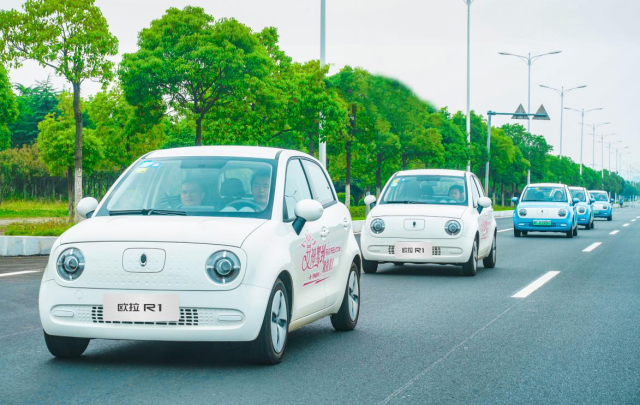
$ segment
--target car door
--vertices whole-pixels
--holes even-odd
[[[322,277],[319,282],[324,284],[327,296],[326,307],[330,306],[342,297],[346,283],[346,277],[340,277],[340,268],[346,273],[350,263],[342,263],[343,247],[346,246],[351,224],[351,218],[348,210],[343,204],[339,204],[327,173],[323,168],[314,161],[302,159],[302,163],[311,187],[312,197],[323,205],[324,209],[323,215],[318,222],[322,222],[320,256]]]
[[[479,251],[479,256],[485,256],[491,247],[493,242],[493,231],[492,227],[493,219],[493,211],[492,207],[482,208],[479,204],[475,207],[478,214],[478,231],[480,236]],[[477,194],[477,199],[484,197],[484,192],[476,176],[472,175],[471,177],[471,181],[474,191],[474,198]]]
[[[326,296],[324,284],[317,282],[321,275],[318,269],[318,260],[319,248],[323,243],[321,233],[323,226],[322,220],[305,223],[299,236],[290,224],[295,220],[295,205],[300,201],[312,198],[308,182],[299,158],[293,158],[288,161],[285,179],[283,217],[287,229],[292,261],[291,275],[294,286],[294,298],[292,319],[296,320],[312,314],[325,308]]]

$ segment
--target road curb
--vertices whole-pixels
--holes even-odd
[[[53,245],[57,239],[57,237],[48,237],[44,236],[40,237],[36,236],[0,236],[0,256],[22,256],[45,255],[49,254]]]

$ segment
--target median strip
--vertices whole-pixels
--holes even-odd
[[[2,277],[18,275],[32,273],[37,273],[40,271],[30,270],[28,271],[23,271],[8,273],[0,274],[0,277]]]
[[[520,291],[512,296],[512,298],[525,298],[545,284],[550,280],[560,273],[559,271],[549,271],[544,275],[536,280]]]
[[[610,231],[610,235],[614,235],[618,233],[620,230],[615,230],[611,232]]]
[[[583,250],[583,252],[590,252],[592,251],[602,244],[601,242],[596,242],[591,245]]]

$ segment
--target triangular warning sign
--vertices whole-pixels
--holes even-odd
[[[524,119],[524,120],[528,119],[528,118],[527,114],[522,105],[521,103],[518,108],[512,117],[512,119]]]
[[[533,117],[534,120],[550,120],[550,118],[543,105],[542,104],[536,113],[536,116]],[[539,116],[542,115],[544,116]]]

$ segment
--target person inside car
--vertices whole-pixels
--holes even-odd
[[[561,202],[565,200],[564,197],[563,193],[559,190],[557,190],[554,194],[554,201],[557,202]]]
[[[193,179],[187,179],[182,182],[181,188],[181,194],[180,194],[182,206],[201,206],[205,195],[202,185],[197,181]]]
[[[269,200],[270,188],[271,184],[270,183],[271,177],[269,172],[265,170],[259,170],[254,173],[251,180],[251,188],[252,196],[255,202],[264,210],[268,204]]]
[[[463,202],[463,200],[464,190],[462,186],[458,185],[454,185],[450,187],[449,192],[449,197],[457,203]]]

